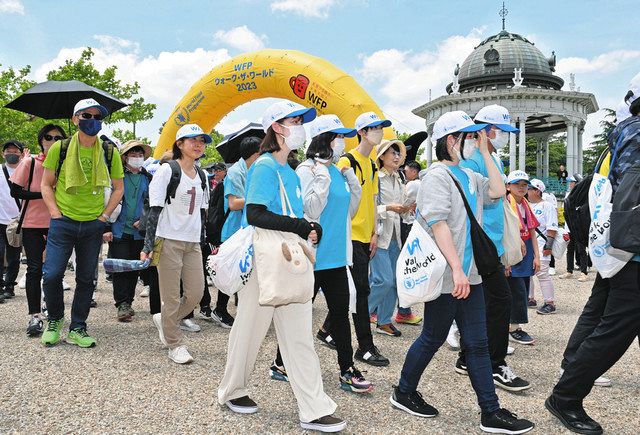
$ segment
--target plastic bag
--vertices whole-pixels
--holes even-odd
[[[220,246],[216,254],[209,256],[207,263],[207,271],[217,289],[230,296],[239,291],[248,281],[253,271],[253,242],[254,226],[248,226],[240,229],[224,242]]]
[[[556,234],[552,248],[552,255],[556,258],[562,258],[566,250],[568,244],[570,240],[570,236],[569,232],[562,228],[559,228],[556,233]]]

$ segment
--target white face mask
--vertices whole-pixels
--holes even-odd
[[[468,159],[471,158],[477,146],[476,144],[476,140],[474,139],[465,139],[463,150],[463,155],[464,159]]]
[[[383,136],[383,132],[382,128],[377,130],[369,130],[367,134],[366,135],[367,140],[375,146],[379,145],[381,143]]]
[[[501,149],[509,143],[509,141],[510,137],[508,132],[505,132],[501,130],[497,130],[495,133],[496,137],[494,139],[490,139],[492,145],[497,149]]]
[[[289,137],[284,137],[284,142],[291,151],[297,150],[303,146],[306,140],[306,131],[302,125],[295,125],[287,126],[280,124],[283,127],[287,128],[289,131]]]
[[[343,153],[345,149],[345,142],[344,138],[336,138],[332,141],[333,145],[333,155],[332,159],[334,163],[338,161]]]
[[[143,166],[145,160],[144,157],[128,157],[127,159],[127,163],[130,167],[138,169],[139,168]]]

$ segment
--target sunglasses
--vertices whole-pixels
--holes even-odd
[[[45,140],[50,141],[56,141],[64,139],[64,137],[59,135],[51,136],[53,135],[45,134],[44,137]]]
[[[101,114],[93,114],[86,112],[85,112],[78,115],[80,117],[87,120],[92,118],[98,120],[102,120],[102,118],[103,118]]]

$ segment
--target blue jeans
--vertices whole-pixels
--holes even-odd
[[[384,249],[378,248],[374,257],[371,259],[369,273],[369,282],[371,291],[368,304],[369,308],[369,313],[376,313],[378,318],[377,323],[380,325],[390,324],[396,305],[397,296],[396,281],[396,264],[400,252],[396,241],[392,240],[388,248]]]
[[[490,413],[500,409],[493,380],[491,360],[489,356],[487,339],[485,305],[482,285],[472,285],[469,298],[460,300],[455,298],[450,294],[443,294],[433,301],[425,303],[423,328],[421,334],[411,346],[408,351],[403,367],[399,384],[399,388],[402,393],[410,393],[416,390],[422,374],[437,351],[445,341],[453,320],[457,323],[465,349],[469,377],[478,399],[478,404],[483,412]]]
[[[513,277],[508,277],[508,281],[511,292],[511,307],[510,324],[524,324],[528,323],[528,299],[531,277]]]
[[[64,216],[57,219],[51,219],[46,248],[46,258],[43,269],[43,287],[50,320],[58,320],[64,318],[64,303],[62,282],[68,261],[74,248],[76,252],[76,286],[72,305],[70,330],[78,328],[86,328],[86,320],[89,314],[91,301],[95,286],[94,281],[105,223],[99,220],[83,222],[76,221]]]

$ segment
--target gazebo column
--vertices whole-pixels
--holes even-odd
[[[509,172],[510,172],[516,169],[516,153],[517,155],[516,146],[516,135],[517,134],[513,133],[509,135]],[[515,128],[515,122],[511,120],[511,126]]]
[[[431,135],[430,134],[426,141],[426,146],[425,144],[426,150],[427,164],[429,167],[432,163],[433,159],[433,144],[431,139]]]
[[[549,177],[549,137],[545,137],[543,140],[544,157],[543,174],[544,177],[547,178]]]
[[[543,157],[544,159],[543,150],[543,146],[542,139],[538,139],[537,141],[536,148],[536,178],[540,178],[542,177],[543,165]]]
[[[575,131],[575,127],[574,123],[569,121],[567,124],[567,140],[566,163],[566,169],[569,175],[573,175],[576,171],[575,163],[576,161],[576,147],[575,142],[576,136]]]
[[[519,147],[518,168],[523,171],[525,171],[526,163],[526,115],[520,115],[519,120]]]
[[[583,159],[584,155],[583,148],[583,142],[584,124],[582,124],[576,129],[577,133],[577,146],[578,150],[577,155],[577,170],[582,176],[583,172]]]

